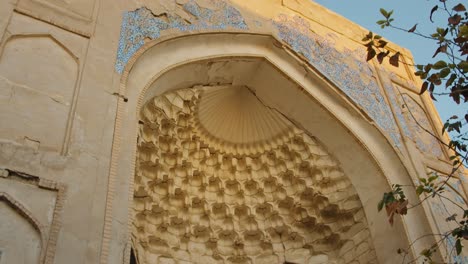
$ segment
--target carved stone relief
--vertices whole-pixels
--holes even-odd
[[[275,110],[264,105],[248,87],[216,86],[180,90],[157,96],[143,107],[141,117],[135,178],[133,236],[136,255],[140,263],[280,263],[285,261],[295,263],[377,263],[364,213],[358,196],[350,182],[337,163],[315,139],[295,126]]]

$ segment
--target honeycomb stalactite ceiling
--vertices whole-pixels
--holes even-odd
[[[294,127],[288,120],[275,110],[267,107],[256,96],[252,90],[245,86],[222,85],[224,86],[198,87],[191,92],[194,101],[184,99],[180,93],[165,94],[155,99],[153,104],[158,105],[163,109],[181,109],[185,114],[188,110],[184,104],[190,102],[194,105],[193,114],[180,118],[190,119],[193,131],[202,142],[222,153],[229,153],[236,156],[243,155],[258,154],[276,147],[289,140],[294,134]]]
[[[198,87],[190,89],[183,89],[157,96],[142,108],[135,178],[133,236],[136,254],[141,263],[344,263],[376,263],[375,255],[361,204],[354,188],[337,163],[312,137],[290,123],[278,113],[266,106],[246,87]],[[221,118],[229,113],[239,116],[235,118]],[[230,129],[240,133],[244,131],[243,135],[230,135]],[[268,132],[257,132],[268,127],[272,126]]]

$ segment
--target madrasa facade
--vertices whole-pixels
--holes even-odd
[[[402,263],[418,257],[421,251],[437,242],[436,236],[453,228],[446,220],[455,209],[434,198],[414,208],[390,225],[386,213],[377,211],[378,200],[396,184],[412,186],[429,173],[436,172],[445,177],[451,173],[450,152],[441,144],[449,139],[441,133],[443,124],[427,94],[419,95],[420,81],[413,73],[410,51],[391,43],[386,48],[401,52],[402,65],[398,68],[372,60],[366,63],[366,51],[361,40],[367,30],[309,0],[134,0],[0,0],[0,264],[62,264],[243,263],[262,264],[285,263],[335,264]],[[452,257],[453,237],[437,245],[434,256],[445,261],[465,261],[463,256]],[[462,200],[467,186],[461,175],[448,179],[456,191],[446,191],[451,200]],[[413,191],[407,191],[408,199],[414,204],[421,200]]]

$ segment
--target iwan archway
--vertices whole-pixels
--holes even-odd
[[[318,263],[329,261],[394,263],[399,261],[396,251],[429,230],[428,223],[418,223],[409,231],[404,221],[398,221],[393,228],[386,224],[385,215],[377,213],[376,202],[391,183],[410,183],[408,172],[387,139],[351,101],[310,66],[270,36],[220,33],[189,36],[147,43],[131,60],[123,74],[117,118],[112,158],[104,241],[101,259],[103,263],[118,263],[117,255],[128,260],[132,242],[140,262],[181,263],[265,263],[269,262]],[[412,221],[424,212],[415,210],[404,220]],[[362,231],[368,235],[357,243],[352,239]],[[128,237],[128,244],[122,245],[111,238]],[[421,241],[415,251],[429,241]]]

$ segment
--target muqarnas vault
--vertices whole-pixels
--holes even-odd
[[[189,0],[131,1],[86,0],[80,1],[14,0],[0,2],[0,233],[0,263],[126,263],[401,263],[414,258],[438,239],[430,234],[444,233],[452,228],[447,211],[457,211],[440,201],[432,200],[389,225],[385,214],[376,212],[377,200],[395,184],[411,185],[429,173],[451,174],[450,153],[429,131],[446,141],[441,122],[430,98],[419,93],[420,82],[407,64],[414,63],[410,51],[391,43],[388,48],[400,51],[406,64],[398,68],[366,60],[361,39],[368,31],[309,0],[259,0],[255,1]],[[434,256],[444,262],[467,263],[466,255],[452,256],[453,238],[439,245]],[[462,173],[449,179],[455,190],[445,194],[455,201],[462,200],[467,187]],[[418,201],[416,194],[408,193],[410,201]],[[402,248],[406,250],[406,258],[395,252]]]

